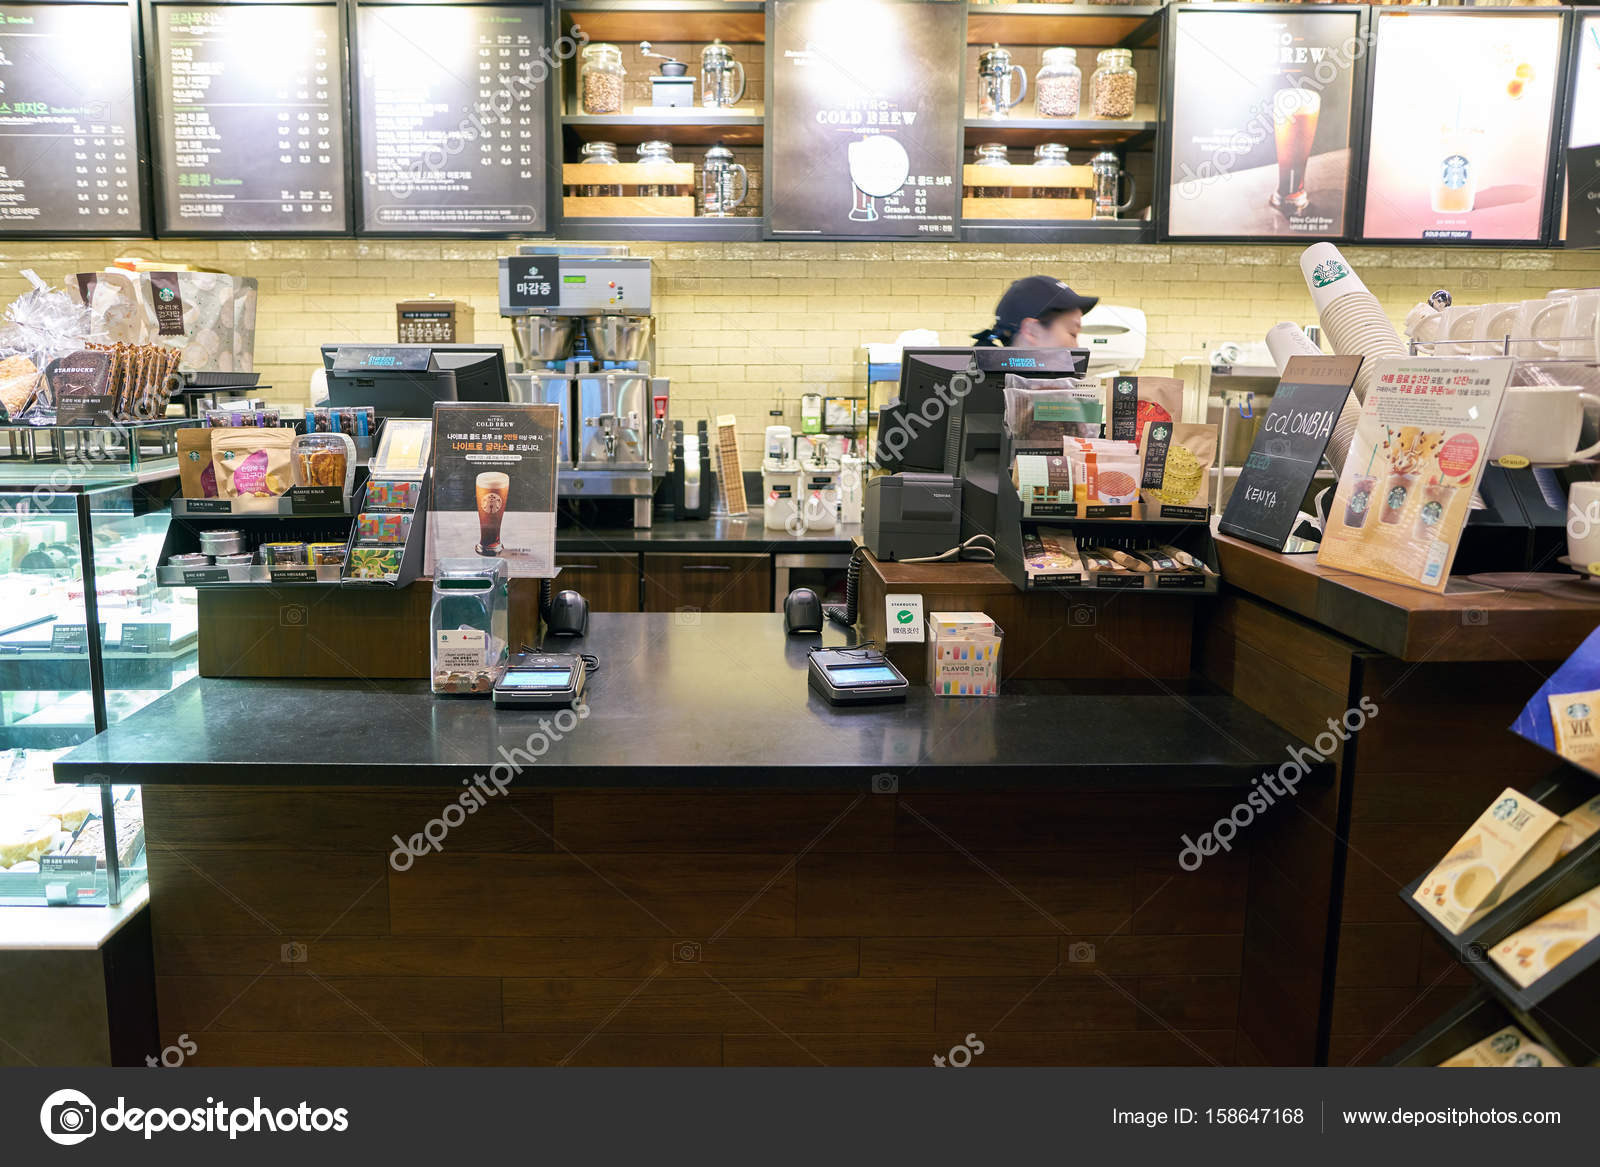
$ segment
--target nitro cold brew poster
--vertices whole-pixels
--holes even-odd
[[[359,131],[363,228],[371,232],[435,230],[467,233],[539,230],[546,227],[545,84],[555,74],[545,42],[543,7],[528,5],[375,5],[358,6],[354,65],[359,79]]]
[[[1361,51],[1357,13],[1204,12],[1176,11],[1168,235],[1179,237],[1238,237],[1339,236],[1346,233],[1349,187],[1352,92]]]
[[[0,4],[0,228],[9,231],[132,233],[142,229],[136,127],[137,119],[128,7],[122,4]]]
[[[964,6],[945,2],[901,3],[890,0],[780,0],[772,7],[773,50],[768,200],[772,236],[953,237],[959,198],[959,81],[953,65],[964,57]]]
[[[1441,12],[1377,12],[1375,70],[1369,135],[1364,236],[1369,239],[1533,241],[1540,240],[1562,40],[1561,13],[1548,11],[1509,16],[1496,11]]]
[[[554,556],[557,433],[561,410],[555,405],[524,404],[484,405],[450,403],[435,406],[434,419],[432,497],[428,522],[426,559],[430,575],[438,559],[499,557],[507,561],[510,576],[547,578],[555,575]]]

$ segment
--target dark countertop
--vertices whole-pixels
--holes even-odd
[[[725,553],[738,552],[847,554],[861,531],[860,524],[839,525],[832,531],[807,532],[797,535],[787,530],[766,530],[759,509],[748,516],[660,522],[649,528],[608,528],[558,527],[556,534],[557,553],[587,553],[649,551],[687,553]]]
[[[831,707],[807,687],[807,647],[849,643],[844,630],[786,638],[777,614],[595,614],[583,649],[601,659],[588,691],[589,713],[516,778],[517,789],[629,788],[654,789],[723,788],[867,791],[893,781],[899,790],[1106,790],[1238,787],[1285,762],[1293,738],[1235,699],[1212,693],[1181,694],[1158,683],[1141,692],[1067,692],[1064,682],[1011,682],[997,699],[936,698],[926,686],[914,686],[903,705]],[[294,786],[456,786],[503,760],[500,751],[536,749],[544,711],[496,711],[486,699],[432,697],[422,681],[201,679],[185,684],[59,759],[54,765],[58,782]]]

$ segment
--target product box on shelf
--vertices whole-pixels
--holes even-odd
[[[1558,856],[1568,832],[1560,817],[1526,794],[1508,787],[1477,819],[1419,884],[1412,899],[1451,932],[1458,934],[1548,868]]]
[[[934,694],[942,696],[995,696],[998,692],[1000,673],[1000,652],[1004,633],[987,614],[979,612],[935,612],[928,615],[927,675]]]

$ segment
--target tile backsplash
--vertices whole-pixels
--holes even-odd
[[[1061,276],[1082,292],[1145,310],[1150,331],[1145,371],[1163,373],[1184,357],[1203,356],[1226,340],[1258,341],[1274,322],[1314,320],[1295,246],[863,243],[634,243],[633,253],[654,258],[658,372],[672,379],[672,415],[688,420],[729,412],[739,415],[747,458],[756,458],[769,410],[780,404],[795,425],[801,392],[859,396],[865,392],[864,342],[890,340],[908,328],[934,328],[945,343],[958,344],[992,321],[993,305],[1010,280],[1032,272]],[[303,404],[324,341],[394,341],[396,301],[434,296],[473,304],[477,340],[512,343],[497,310],[495,259],[514,245],[502,242],[309,240],[157,242],[104,241],[0,243],[0,301],[8,302],[29,287],[20,272],[30,268],[53,283],[124,255],[200,264],[260,281],[255,360],[274,401]],[[1600,252],[1351,246],[1344,252],[1398,324],[1412,305],[1441,286],[1465,304],[1535,297],[1559,287],[1600,285]]]

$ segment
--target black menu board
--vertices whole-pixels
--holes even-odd
[[[769,233],[774,237],[953,238],[961,193],[960,129],[962,117],[958,69],[965,52],[963,3],[862,0],[851,4],[844,20],[839,5],[822,0],[778,0],[770,9],[771,67],[766,166]]]
[[[348,231],[342,62],[338,6],[333,3],[190,4],[156,2],[153,8],[152,60],[161,232],[175,233],[326,233]]]
[[[125,3],[0,3],[0,232],[126,234],[147,230],[141,197],[137,129],[139,120],[130,10]]]
[[[358,87],[361,226],[367,232],[523,233],[547,228],[546,85],[553,73],[546,44],[543,7],[466,4],[365,4],[358,6],[354,58]]]
[[[1220,521],[1221,531],[1281,551],[1288,544],[1297,516],[1363,360],[1359,356],[1291,356]]]
[[[1170,93],[1170,184],[1166,235],[1177,238],[1244,238],[1337,237],[1348,233],[1353,108],[1366,49],[1359,37],[1363,18],[1360,9],[1286,10],[1175,10]]]

